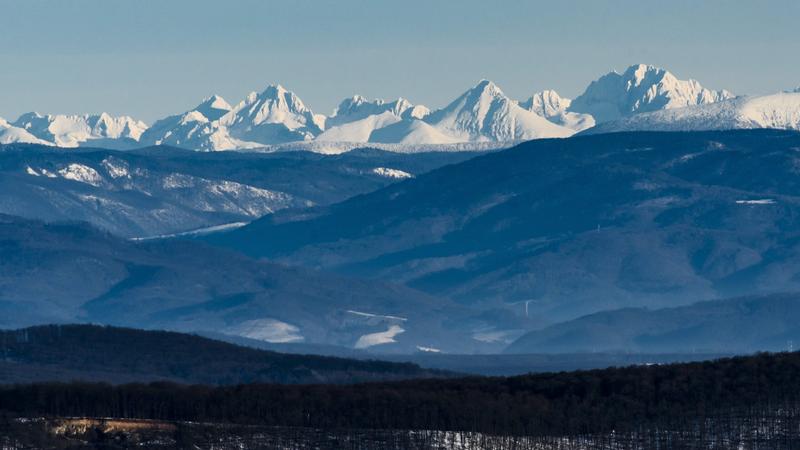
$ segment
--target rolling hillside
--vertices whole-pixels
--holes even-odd
[[[507,309],[535,327],[599,311],[625,307],[668,307],[707,299],[800,289],[798,265],[800,230],[800,184],[797,177],[799,136],[796,132],[755,130],[693,133],[628,133],[533,141],[438,170],[341,203],[297,213],[291,211],[275,213],[235,231],[209,238],[210,242],[287,263],[396,282],[465,304]]]
[[[50,325],[0,332],[0,384],[23,383],[50,381],[99,381],[117,384],[135,382],[168,381],[192,384],[223,385],[247,383],[341,383],[444,376],[446,372],[419,369],[416,365],[373,361],[361,361],[319,356],[285,354],[247,348],[192,335],[160,331],[149,331],[88,325]]]
[[[487,343],[470,338],[473,329],[493,317],[399,285],[338,276],[251,259],[231,251],[218,249],[196,242],[165,240],[134,242],[118,238],[83,224],[49,224],[0,215],[0,328],[16,328],[42,324],[83,322],[152,329],[165,329],[188,332],[208,332],[275,343],[297,343],[333,345],[370,351],[411,353],[429,348],[450,352],[498,349],[499,343]]]

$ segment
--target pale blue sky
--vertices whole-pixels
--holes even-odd
[[[249,92],[277,81],[295,92],[316,112],[329,114],[342,98],[358,93],[370,97],[405,97],[433,108],[440,107],[482,78],[492,79],[512,97],[521,99],[540,89],[552,88],[569,97],[579,94],[591,80],[608,71],[641,62],[663,66],[683,78],[694,77],[710,88],[726,88],[738,93],[765,93],[800,86],[800,3],[796,0],[752,1],[554,1],[405,0],[401,1],[357,0],[316,1],[216,0],[0,0],[0,117],[12,120],[25,111],[64,113],[100,112],[123,113],[148,121],[187,109],[214,92],[235,104]]]

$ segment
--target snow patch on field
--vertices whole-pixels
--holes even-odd
[[[285,343],[300,342],[305,339],[299,332],[299,328],[291,324],[270,318],[263,318],[243,322],[233,327],[228,327],[225,331],[229,334],[234,334],[239,336],[271,343]]]
[[[398,325],[391,325],[386,331],[368,334],[361,336],[356,343],[354,347],[357,349],[365,349],[373,346],[397,342],[394,337],[406,331]]]
[[[776,204],[775,200],[771,199],[756,199],[752,200],[736,200],[736,204],[755,205],[767,205]]]
[[[414,175],[404,171],[396,169],[382,167],[378,167],[371,170],[374,174],[388,178],[401,179],[414,178]]]
[[[441,353],[441,350],[433,347],[420,346],[416,346],[417,350],[422,352],[431,353]]]

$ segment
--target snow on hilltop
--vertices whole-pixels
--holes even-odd
[[[800,95],[800,88],[771,96],[738,98],[726,90],[710,90],[694,80],[681,80],[667,70],[650,65],[639,64],[628,67],[623,73],[611,72],[594,81],[575,100],[563,97],[553,90],[543,90],[522,101],[512,100],[492,81],[482,80],[443,108],[432,110],[403,98],[370,100],[358,94],[344,99],[330,116],[315,113],[294,93],[275,83],[259,93],[254,91],[233,107],[217,94],[207,98],[190,110],[158,120],[151,127],[127,116],[113,117],[105,113],[97,115],[42,115],[28,112],[12,123],[0,120],[0,144],[31,143],[67,147],[92,146],[123,149],[153,145],[167,145],[200,151],[245,150],[274,151],[307,150],[325,153],[339,153],[368,144],[394,151],[483,150],[508,146],[523,140],[567,137],[577,132],[594,133],[629,130],[695,130],[760,127],[798,129],[796,95]]]
[[[612,72],[591,83],[583,94],[574,99],[569,107],[569,111],[592,115],[597,123],[601,123],[626,117],[639,113],[712,103],[733,98],[733,94],[725,90],[713,91],[705,88],[695,80],[679,80],[671,72],[649,65],[639,64],[631,66],[623,73]]]
[[[800,130],[800,93],[780,93],[771,95],[752,97],[741,97],[716,103],[644,113],[615,121],[602,124],[586,132],[593,134],[611,132],[634,131],[691,131],[766,128]]]

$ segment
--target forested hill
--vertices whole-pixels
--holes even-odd
[[[0,332],[0,384],[40,381],[99,381],[115,383],[154,381],[158,380],[215,385],[249,383],[344,383],[444,376],[445,372],[422,369],[414,364],[356,360],[318,356],[285,354],[242,347],[193,335],[160,331],[150,331],[89,325],[52,325]]]
[[[797,380],[800,375],[800,353],[759,355],[688,364],[635,366],[600,370],[541,374],[504,378],[477,377],[454,379],[435,379],[349,385],[322,385],[300,386],[255,384],[222,387],[190,386],[162,383],[111,386],[106,384],[38,384],[0,387],[0,417],[95,417],[299,427],[311,429],[440,430],[474,431],[496,435],[566,436],[654,429],[690,430],[696,424],[727,417],[736,417],[750,421],[799,412]]]

